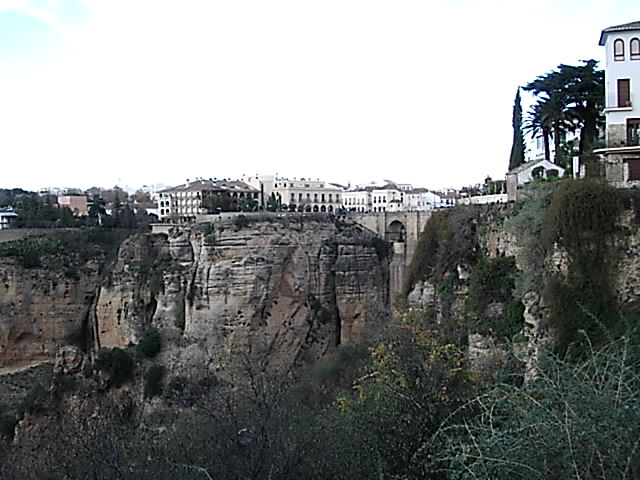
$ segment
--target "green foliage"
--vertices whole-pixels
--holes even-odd
[[[512,119],[513,133],[513,139],[509,163],[509,171],[524,163],[524,153],[525,149],[522,125],[522,109],[520,91],[518,87],[514,103]]]
[[[5,440],[9,441],[13,440],[14,435],[15,431],[15,427],[18,421],[15,415],[8,413],[0,413],[0,436],[4,437]]]
[[[15,210],[18,215],[17,222],[18,227],[31,228],[70,227],[78,227],[83,225],[83,220],[76,218],[68,208],[61,208],[56,205],[56,198],[49,195],[41,196],[35,193],[28,193],[15,198]]]
[[[153,365],[147,369],[144,375],[144,394],[146,398],[150,398],[158,396],[162,393],[162,380],[165,372],[165,368],[160,365]]]
[[[135,367],[133,358],[128,352],[116,347],[111,349],[101,349],[98,354],[95,366],[97,370],[107,373],[115,386],[119,386],[131,379]]]
[[[533,134],[542,133],[545,139],[545,158],[550,159],[548,153],[548,146],[549,136],[553,133],[556,155],[560,154],[561,138],[566,131],[575,131],[577,125],[580,129],[579,154],[590,154],[593,148],[593,144],[598,135],[598,125],[603,123],[602,118],[602,110],[604,106],[604,71],[596,69],[598,61],[592,60],[585,60],[582,65],[559,65],[557,69],[540,76],[523,88],[526,91],[530,91],[537,97],[537,101],[529,117],[528,128]],[[556,157],[556,164],[562,158]]]
[[[250,219],[244,215],[238,215],[234,218],[233,222],[234,226],[238,229],[240,229],[248,227],[251,223]]]
[[[628,334],[598,349],[592,349],[584,359],[577,363],[566,362],[551,356],[541,365],[537,378],[520,387],[503,384],[476,398],[467,408],[475,418],[464,423],[452,421],[443,426],[436,438],[444,447],[425,462],[425,470],[446,472],[449,478],[511,479],[516,478],[536,479],[563,478],[636,478],[640,472],[640,452],[638,448],[638,426],[640,422],[640,386],[638,382],[638,344],[633,342],[634,335]]]
[[[618,318],[611,266],[615,260],[615,243],[616,223],[622,208],[622,201],[616,190],[604,183],[592,180],[564,181],[553,198],[545,214],[540,240],[548,256],[552,253],[556,244],[564,248],[568,257],[567,274],[555,274],[546,281],[545,296],[551,309],[550,322],[555,331],[558,353],[565,353],[568,346],[578,338],[578,332],[583,329],[593,341],[602,336],[602,327],[611,328]],[[576,347],[573,352],[578,355],[584,352],[584,347]]]
[[[56,271],[60,271],[69,277],[77,277],[85,264],[90,261],[98,261],[104,264],[105,260],[114,254],[121,242],[129,233],[120,231],[106,231],[99,229],[86,229],[82,230],[52,232],[46,235],[28,237],[18,240],[0,244],[0,256],[13,257],[23,268],[45,268]]]
[[[160,352],[162,344],[160,332],[154,328],[150,328],[145,331],[141,340],[137,347],[139,352],[144,356],[148,358],[153,358]]]
[[[505,222],[505,226],[508,231],[516,236],[520,249],[519,258],[523,265],[523,269],[516,278],[514,296],[522,299],[527,292],[538,289],[543,282],[542,276],[545,254],[545,250],[540,240],[544,220],[545,212],[549,205],[554,193],[560,184],[554,183],[552,184],[533,184],[528,186],[525,196],[517,202],[515,211]]]
[[[459,264],[473,264],[476,259],[478,250],[474,210],[469,207],[455,207],[457,208],[434,212],[427,222],[423,231],[419,238],[415,253],[409,266],[403,290],[404,295],[408,294],[418,281],[428,278],[438,284],[452,274],[457,275],[456,268]]]
[[[18,406],[18,415],[22,416],[26,413],[33,414],[41,412],[46,406],[49,399],[49,395],[46,389],[41,384],[35,384],[21,401]]]
[[[492,333],[501,338],[509,338],[521,330],[524,325],[523,314],[524,308],[520,302],[514,299],[513,292],[515,285],[516,269],[514,257],[500,257],[491,258],[481,257],[474,267],[469,284],[469,291],[465,306],[466,310],[474,319],[471,325],[471,330],[486,334]],[[492,303],[502,303],[505,307],[503,313],[496,318],[492,318],[487,315],[487,308]]]
[[[378,259],[382,261],[388,257],[390,252],[390,243],[379,237],[375,236],[372,239],[372,245],[376,252]]]
[[[177,308],[176,310],[176,314],[174,320],[174,325],[181,330],[184,331],[186,324],[184,305],[182,305],[182,308]]]
[[[418,474],[413,467],[413,459],[426,439],[436,432],[441,422],[451,416],[457,418],[456,412],[471,392],[472,387],[465,363],[463,350],[451,344],[441,343],[435,330],[427,328],[428,320],[422,311],[410,310],[398,316],[371,351],[371,361],[364,375],[359,378],[354,387],[355,393],[350,396],[345,395],[338,398],[338,406],[353,438],[368,455],[367,462],[379,472],[380,478],[400,478]],[[423,456],[434,452],[422,451]]]

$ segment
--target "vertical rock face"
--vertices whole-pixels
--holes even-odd
[[[214,370],[224,369],[229,358],[238,353],[261,359],[266,367],[276,371],[285,371],[298,364],[317,360],[340,342],[351,341],[359,335],[367,322],[375,321],[375,310],[387,303],[386,262],[379,259],[370,239],[365,234],[339,228],[333,222],[305,220],[296,222],[257,222],[240,229],[231,225],[213,231],[184,229],[168,237],[150,235],[134,237],[124,243],[112,273],[110,285],[101,290],[96,310],[97,339],[100,346],[124,346],[138,341],[145,330],[151,327],[159,329],[164,343],[162,354],[174,368]]]
[[[39,269],[25,269],[15,263],[14,259],[2,258],[0,262],[0,368],[20,367],[44,361],[52,361],[60,347],[72,343],[83,343],[85,332],[85,321],[90,311],[99,282],[99,278],[97,266],[88,265],[75,277],[68,277],[62,273]]]

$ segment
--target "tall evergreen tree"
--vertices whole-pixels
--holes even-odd
[[[514,102],[512,122],[513,128],[513,140],[509,164],[509,170],[515,168],[524,163],[524,148],[525,150],[522,126],[522,110],[520,92],[520,88],[518,87]]]

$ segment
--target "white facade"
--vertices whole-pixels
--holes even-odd
[[[404,192],[404,211],[428,211],[443,206],[443,201],[441,197],[425,189],[415,189]]]
[[[439,195],[424,188],[415,188],[408,184],[396,184],[390,182],[383,186],[374,186],[370,185],[343,192],[343,206],[346,210],[361,213],[395,212],[408,211],[412,212],[421,211],[427,211],[444,206],[445,202]]]
[[[343,208],[348,211],[352,211],[360,213],[367,213],[372,211],[372,199],[370,190],[354,190],[352,191],[347,191],[343,192]]]
[[[374,212],[399,211],[398,202],[392,202],[395,204],[391,205],[391,201],[398,200],[401,207],[404,199],[404,192],[395,186],[391,184],[382,188],[372,190],[371,194],[372,196],[372,211]]]
[[[270,175],[243,176],[245,182],[260,191],[261,205],[266,206],[269,199],[273,193],[283,208],[292,209],[303,212],[333,212],[342,207],[343,197],[343,189],[338,186],[319,180],[289,178]]]
[[[10,208],[0,209],[0,230],[8,229],[13,227],[17,218],[17,214]]]
[[[607,146],[612,147],[638,144],[637,138],[630,138],[629,130],[634,128],[633,124],[640,124],[640,21],[628,24],[612,27],[603,30],[599,44],[605,47],[605,97],[606,101],[605,110],[607,129]],[[625,93],[628,85],[628,97]]]

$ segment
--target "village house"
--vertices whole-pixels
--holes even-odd
[[[625,187],[640,185],[640,22],[629,23],[605,28],[601,33],[599,44],[605,47],[605,107],[604,111],[606,120],[606,147],[593,151],[599,157],[606,180],[616,186]],[[584,164],[582,166],[581,176],[587,175]]]
[[[18,215],[13,211],[12,207],[4,207],[0,209],[0,230],[10,229],[15,227],[15,225]]]
[[[544,179],[554,177],[560,177],[564,175],[565,169],[547,160],[536,160],[525,163],[509,171],[506,176],[507,201],[513,201],[517,199],[518,191],[523,185],[537,179]]]

